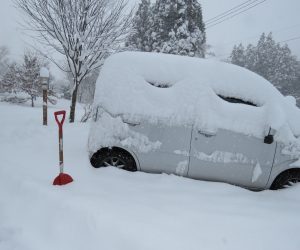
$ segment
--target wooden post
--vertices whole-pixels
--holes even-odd
[[[43,89],[43,125],[47,126],[47,89]]]
[[[48,92],[47,94],[48,89],[49,73],[48,69],[43,67],[40,70],[40,79],[43,92],[43,125],[47,126],[47,106]]]

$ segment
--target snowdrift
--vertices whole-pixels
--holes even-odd
[[[226,129],[261,138],[267,134],[270,128],[276,130],[277,140],[287,143],[296,141],[296,137],[300,135],[300,114],[293,97],[285,97],[269,82],[256,74],[237,66],[212,60],[154,53],[132,52],[124,52],[113,55],[106,60],[98,79],[96,89],[94,105],[103,109],[114,117],[120,116],[124,119],[134,121],[144,119],[152,123],[161,122],[171,125],[193,125],[206,130],[215,131],[219,129]],[[246,102],[251,102],[254,106],[244,104],[230,103],[224,100],[219,96],[241,99]]]

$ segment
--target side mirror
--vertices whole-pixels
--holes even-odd
[[[272,144],[274,141],[274,136],[270,134],[266,136],[265,135],[264,142],[266,144]]]
[[[264,143],[267,144],[272,144],[274,141],[274,135],[276,132],[276,130],[271,128],[270,126],[270,128],[267,136],[264,137]]]

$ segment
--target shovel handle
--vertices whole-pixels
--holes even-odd
[[[64,110],[60,111],[54,112],[55,119],[58,125],[59,129],[59,157],[60,173],[63,173],[63,129],[62,129],[65,118],[66,112],[67,111]]]
[[[55,119],[60,129],[61,127],[62,129],[63,124],[65,120],[66,112],[67,111],[64,110],[60,111],[54,112]],[[61,121],[60,119],[59,121],[59,116],[61,116],[62,115]]]

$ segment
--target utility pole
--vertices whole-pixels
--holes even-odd
[[[40,79],[42,87],[43,93],[43,125],[47,126],[47,108],[48,90],[49,76],[49,72],[47,68],[43,67],[42,67],[40,71]]]

